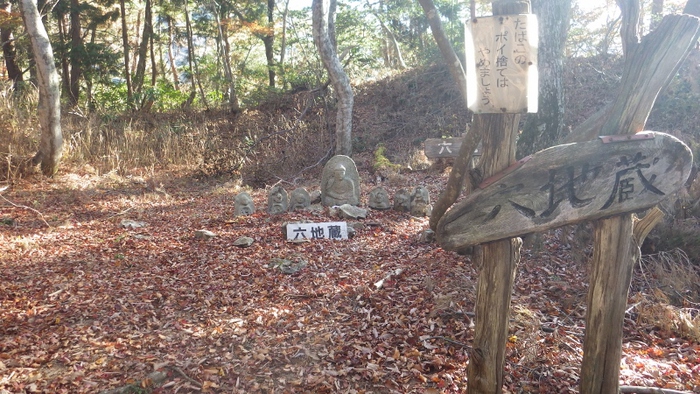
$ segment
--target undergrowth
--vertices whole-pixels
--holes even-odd
[[[675,249],[671,251],[665,251],[643,257],[640,262],[634,285],[637,292],[632,296],[632,300],[638,321],[652,324],[662,330],[669,332],[674,332],[693,341],[700,342],[700,268],[690,260],[686,253],[679,249]]]

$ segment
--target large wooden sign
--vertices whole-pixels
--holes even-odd
[[[436,235],[439,243],[444,249],[457,250],[468,246],[545,230],[586,220],[592,220],[651,207],[681,187],[689,175],[693,160],[691,150],[677,138],[663,133],[643,132],[635,135],[603,137],[593,141],[555,146],[523,159],[501,173],[486,180],[464,200],[448,211],[438,223]]]
[[[538,102],[538,78],[537,67],[538,29],[536,16],[531,14],[501,15],[473,19],[466,23],[465,44],[467,91],[469,109],[477,113],[510,113],[537,112]]]

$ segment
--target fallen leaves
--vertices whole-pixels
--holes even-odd
[[[370,211],[369,223],[358,225],[355,238],[342,241],[318,240],[301,244],[286,243],[280,228],[285,221],[330,221],[323,213],[295,212],[272,217],[264,213],[234,219],[232,196],[205,185],[198,188],[166,185],[168,196],[148,194],[122,185],[114,189],[86,189],[65,194],[59,187],[26,184],[19,190],[4,191],[3,195],[21,204],[33,204],[53,225],[70,219],[73,227],[49,228],[31,211],[0,204],[0,216],[11,218],[12,225],[0,224],[0,372],[0,389],[16,392],[99,392],[131,385],[164,393],[198,390],[205,392],[463,392],[466,388],[466,370],[473,331],[476,271],[466,258],[419,241],[418,234],[428,225],[426,220],[391,211]],[[577,392],[587,268],[572,262],[556,236],[549,236],[542,253],[524,253],[515,287],[506,363],[505,388],[511,392]],[[644,331],[644,346],[625,346],[624,383],[693,389],[697,386],[699,345],[685,341],[663,342],[664,336],[628,321],[626,329],[632,336]],[[246,248],[234,247],[233,242],[246,235],[256,241]],[[202,227],[218,235],[204,241],[193,236]],[[120,226],[125,220],[147,223],[146,227]],[[251,193],[261,207],[265,200],[263,191]],[[444,178],[429,186],[435,194]]]

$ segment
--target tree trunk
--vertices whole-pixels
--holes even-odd
[[[274,16],[275,0],[267,0],[267,15],[268,27],[266,35],[263,38],[267,63],[269,82],[269,86],[273,88],[275,87],[275,82],[276,74],[275,70],[274,47]]]
[[[285,78],[284,65],[286,50],[287,38],[286,40],[287,30],[287,21],[289,9],[289,0],[285,0],[285,3],[282,20],[282,26],[280,46],[279,66],[279,70],[282,80],[282,84],[284,88],[286,84]]]
[[[329,75],[338,100],[336,119],[336,129],[335,133],[336,139],[335,154],[351,156],[352,151],[351,133],[352,129],[352,114],[354,98],[349,79],[344,71],[338,58],[329,34],[329,21],[333,18],[329,13],[329,0],[313,0],[312,6],[313,20],[313,32],[314,42],[320,54],[323,63]]]
[[[220,15],[222,12],[221,7],[219,10],[215,10],[215,13],[217,20],[219,39],[221,43],[221,49],[222,53],[221,56],[223,60],[224,76],[226,86],[229,105],[229,109],[234,112],[238,112],[240,108],[237,95],[235,89],[235,82],[230,59],[230,46],[227,33],[221,22],[221,17],[226,15]]]
[[[139,58],[133,80],[133,85],[134,91],[138,92],[141,91],[145,77],[146,62],[147,58],[150,39],[153,33],[152,24],[152,9],[151,0],[146,0],[145,5],[145,10],[143,31],[137,57]]]
[[[199,89],[203,105],[208,109],[208,103],[201,84],[193,41],[193,34],[191,22],[187,5],[186,1],[184,9],[185,16],[188,51],[188,60],[192,81],[192,89],[189,97],[185,104],[188,108],[191,104],[196,96],[197,86]]]
[[[133,89],[131,79],[131,75],[129,67],[130,62],[129,57],[130,47],[128,38],[128,34],[126,18],[125,4],[125,0],[120,0],[121,27],[122,29],[122,40],[124,55],[124,72],[127,88],[127,96],[128,106],[133,109]]]
[[[684,8],[684,9],[683,13],[700,17],[700,0],[688,0]]]
[[[179,78],[176,66],[173,52],[174,40],[173,41],[174,33],[174,29],[172,17],[167,16],[168,30],[168,58],[170,65],[170,69],[173,79],[173,83],[176,90],[179,90]]]
[[[571,7],[571,0],[533,0],[533,12],[538,16],[539,30],[538,65],[539,79],[539,99],[538,112],[534,114],[528,114],[522,133],[518,141],[518,157],[524,157],[553,145],[557,141],[561,138],[564,124],[563,60],[565,44],[569,26],[569,15]]]
[[[442,55],[446,62],[449,71],[453,79],[456,83],[461,94],[465,105],[465,110],[468,106],[467,95],[467,86],[465,72],[462,63],[451,45],[449,40],[442,27],[439,13],[432,0],[418,0],[427,18],[434,38]]]
[[[594,252],[590,285],[588,296],[580,392],[584,394],[602,394],[618,392],[622,333],[622,328],[632,270],[639,252],[638,245],[633,244],[632,232],[633,228],[631,214],[626,214],[597,222],[594,227]],[[669,15],[662,20],[658,29],[638,43],[630,36],[635,29],[627,27],[622,30],[628,33],[622,85],[615,101],[597,121],[601,128],[588,132],[593,135],[630,134],[642,130],[659,92],[676,72],[681,63],[700,34],[700,20],[686,15]]]
[[[60,52],[60,62],[62,78],[61,77],[62,91],[63,95],[70,96],[70,88],[71,84],[70,79],[70,55],[66,50]],[[58,34],[58,41],[61,47],[66,48],[67,44],[66,21],[65,14],[56,14]]]
[[[80,98],[80,83],[82,76],[82,67],[81,62],[86,54],[84,50],[84,45],[82,35],[80,16],[80,4],[79,0],[71,0],[70,19],[71,52],[70,61],[71,68],[70,73],[69,98],[69,105],[72,107],[78,105]]]
[[[19,93],[22,90],[23,74],[16,61],[16,49],[13,35],[13,31],[11,27],[7,26],[7,27],[0,28],[0,40],[2,43],[3,56],[9,79],[13,81],[13,87],[15,94]],[[11,4],[8,2],[4,2],[0,8],[3,11],[9,14],[11,13]]]
[[[54,61],[53,51],[46,31],[40,17],[35,0],[21,0],[19,3],[26,30],[30,40],[36,64],[39,93],[38,115],[41,128],[41,137],[38,151],[32,160],[32,165],[40,165],[43,175],[52,176],[57,172],[62,154],[62,147],[63,141],[60,120],[60,89],[59,80]]]

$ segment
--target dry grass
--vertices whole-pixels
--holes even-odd
[[[632,297],[636,307],[638,321],[652,324],[663,330],[677,333],[682,336],[695,341],[700,341],[700,269],[694,265],[685,253],[678,248],[669,252],[662,252],[652,255],[645,256],[641,261],[635,287],[641,288],[639,292]]]

